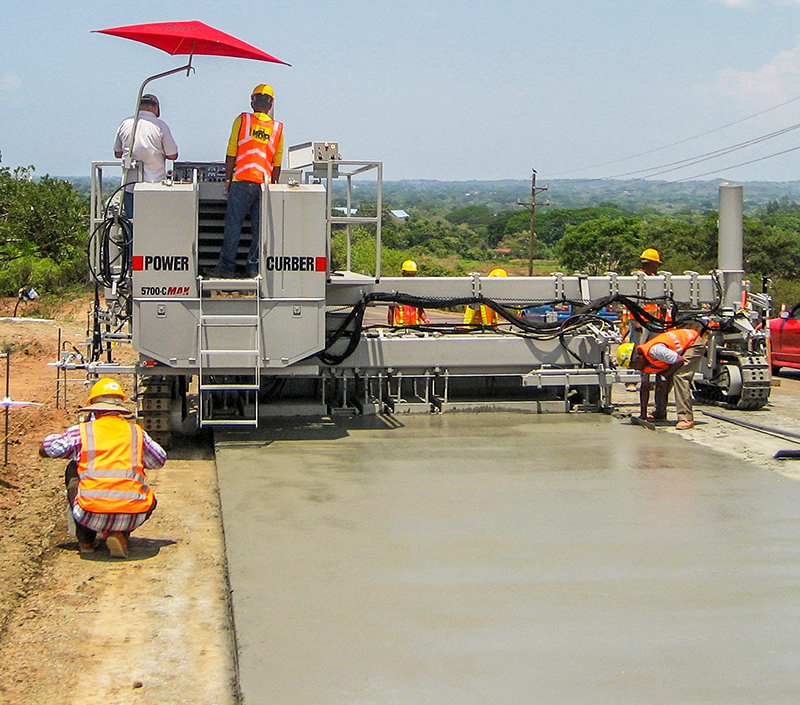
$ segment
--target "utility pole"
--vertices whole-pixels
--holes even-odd
[[[532,169],[531,190],[531,199],[530,203],[525,203],[518,199],[517,203],[522,206],[530,210],[529,247],[529,257],[528,276],[533,276],[533,258],[535,238],[535,215],[536,209],[549,205],[549,202],[541,203],[536,203],[536,196],[540,193],[548,190],[548,186],[542,187],[537,187],[536,183],[537,173],[535,169]]]

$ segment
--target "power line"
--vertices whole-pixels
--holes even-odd
[[[800,145],[762,157],[744,162],[734,165],[714,170],[709,172],[679,179],[659,185],[663,185],[673,183],[678,183],[695,179],[733,169],[769,159],[778,156],[799,150],[800,149]]]
[[[800,122],[796,124],[750,140],[702,154],[665,164],[644,169],[603,177],[606,180],[641,174],[648,174],[639,178],[647,178],[678,170],[734,152],[774,138],[800,128]],[[656,172],[649,174],[646,172]]]
[[[746,121],[783,107],[799,100],[800,96],[798,96],[779,104],[756,113],[721,126],[665,145],[628,156],[598,164],[560,172],[551,175],[551,178],[567,174],[585,171],[610,165],[622,162],[668,149],[723,130]]]

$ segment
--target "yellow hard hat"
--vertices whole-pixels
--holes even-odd
[[[651,248],[647,248],[641,253],[640,259],[654,262],[659,264],[663,263],[661,261],[659,252],[655,249]]]
[[[619,364],[624,367],[629,367],[635,346],[633,343],[627,342],[619,345],[616,356]]]
[[[125,399],[125,394],[120,384],[115,380],[111,378],[102,378],[95,383],[92,387],[88,399],[87,404],[92,404],[95,399],[104,396],[115,396],[123,400]]]
[[[274,99],[274,93],[272,87],[266,84],[260,84],[254,88],[251,94],[251,98],[258,95],[265,95],[270,97]]]
[[[405,272],[417,272],[418,269],[417,264],[414,260],[407,260],[402,263],[401,270]]]
[[[507,271],[501,268],[495,268],[490,272],[488,276],[491,277],[506,277],[508,276]]]

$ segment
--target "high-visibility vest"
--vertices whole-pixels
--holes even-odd
[[[700,337],[699,331],[692,329],[676,329],[667,331],[652,338],[648,341],[638,346],[642,352],[648,363],[642,372],[649,373],[656,373],[664,371],[670,367],[668,363],[652,358],[649,352],[653,346],[660,343],[667,345],[667,347],[681,355]]]
[[[405,305],[397,305],[391,307],[392,315],[390,324],[395,326],[410,325],[418,325],[424,322],[422,310],[416,307]]]
[[[81,450],[78,466],[79,483],[77,501],[84,510],[97,513],[131,513],[136,514],[146,512],[153,506],[154,494],[147,484],[143,463],[144,432],[140,426],[115,414],[107,414],[79,424],[81,439]]]
[[[237,145],[237,152],[234,170],[234,179],[238,181],[247,181],[257,183],[263,183],[271,181],[273,169],[273,161],[282,132],[283,124],[275,120],[261,121],[252,113],[242,113],[240,117],[241,121]]]
[[[464,320],[464,324],[496,326],[498,323],[498,313],[486,305],[482,305],[476,309],[469,306],[465,307]]]

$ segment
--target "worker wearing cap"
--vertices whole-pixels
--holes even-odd
[[[394,326],[404,326],[424,324],[430,323],[423,308],[416,307],[408,305],[390,305],[388,312],[388,324]],[[410,259],[403,262],[401,268],[401,276],[406,277],[413,277],[417,275],[418,267],[415,261]]]
[[[248,214],[250,218],[251,242],[245,266],[247,277],[255,277],[258,273],[261,194],[263,184],[277,183],[281,169],[283,146],[283,124],[273,119],[270,114],[274,104],[274,91],[269,85],[261,84],[253,89],[251,96],[252,113],[242,113],[234,120],[226,154],[226,176],[225,189],[228,196],[223,243],[218,264],[210,275],[225,278],[236,277],[236,259],[243,223]]]
[[[157,183],[166,179],[166,159],[173,160],[178,159],[178,147],[167,124],[160,119],[160,106],[158,98],[152,94],[144,94],[140,101],[132,158],[143,164],[143,178],[144,182]],[[129,151],[134,122],[134,118],[130,117],[123,121],[118,128],[114,145],[114,156],[121,159]],[[133,216],[133,190],[138,177],[136,169],[130,169],[123,201],[124,215],[129,218]]]
[[[668,330],[633,348],[628,364],[642,373],[642,381],[640,389],[640,418],[648,420],[666,420],[669,391],[674,388],[678,430],[687,430],[694,426],[691,392],[691,382],[695,373],[699,368],[706,349],[706,343],[700,332],[696,329],[687,327]],[[651,387],[650,374],[656,374],[655,389],[655,409],[652,415],[648,417],[648,407]]]
[[[105,378],[96,382],[91,389],[87,404],[81,411],[88,414],[87,420],[69,428],[62,434],[49,434],[40,445],[39,454],[43,457],[70,459],[65,475],[68,499],[76,525],[76,533],[81,554],[94,552],[98,534],[105,535],[106,545],[112,557],[128,557],[128,539],[131,532],[148,519],[157,505],[152,489],[148,486],[145,470],[163,467],[166,459],[165,450],[129,417],[133,415],[123,404],[125,396],[120,384],[115,379]]]
[[[496,327],[498,324],[498,315],[495,310],[484,304],[473,303],[465,307],[463,323],[466,325],[479,325]],[[488,277],[507,277],[507,271],[501,268],[495,268],[489,273]]]

